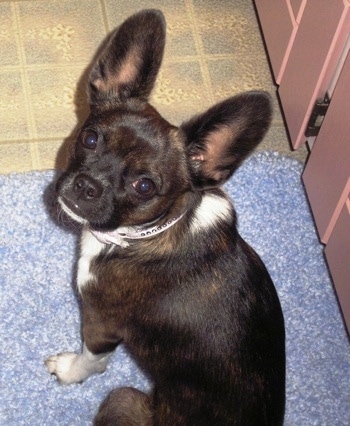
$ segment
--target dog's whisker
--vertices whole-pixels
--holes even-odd
[[[57,206],[57,214],[58,222],[65,226],[66,226],[75,230],[79,229],[78,224],[68,215],[65,212],[59,204]]]

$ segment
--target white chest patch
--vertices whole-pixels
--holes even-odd
[[[98,241],[90,232],[87,227],[83,229],[81,240],[81,251],[80,258],[78,262],[77,283],[79,291],[80,292],[86,283],[90,281],[96,280],[96,278],[91,272],[91,267],[90,269],[91,262],[95,257],[99,255],[101,251],[105,248],[105,244]]]
[[[191,228],[192,233],[196,233],[202,230],[206,230],[215,225],[220,221],[224,220],[225,221],[231,220],[232,216],[232,207],[230,201],[224,197],[218,195],[210,194],[206,194],[203,198],[200,205],[196,209]]]

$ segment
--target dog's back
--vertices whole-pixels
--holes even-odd
[[[127,347],[155,382],[155,395],[146,403],[156,407],[152,425],[279,425],[283,424],[285,359],[283,317],[275,290],[267,271],[256,253],[241,239],[236,230],[233,210],[209,225],[199,226],[195,212],[201,208],[200,204],[187,219],[176,225],[157,241],[158,247],[140,247],[123,249],[122,256],[100,258],[95,267],[102,272],[98,282],[106,282],[105,271],[108,264],[112,262],[114,271],[109,284],[112,294],[105,293],[106,300],[101,301],[100,288],[90,287],[83,292],[87,311],[93,310],[101,302],[112,329],[116,331],[116,339],[121,336]],[[144,399],[144,395],[124,390],[111,396],[101,411],[96,424],[104,425],[113,405],[113,398],[118,407],[115,412],[121,415],[120,406],[130,399]],[[220,202],[217,191],[210,199],[218,210],[228,203],[224,197]],[[135,415],[135,406],[144,411],[144,403],[126,407],[123,416]],[[117,313],[113,304],[108,303],[112,296],[118,301]],[[115,282],[123,282],[120,292],[115,287]]]

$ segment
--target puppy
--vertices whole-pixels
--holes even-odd
[[[90,113],[77,138],[74,154],[68,169],[57,184],[58,201],[64,211],[83,226],[77,283],[82,300],[82,330],[84,343],[81,354],[63,353],[46,359],[47,370],[63,384],[81,382],[92,374],[104,372],[112,352],[122,342],[153,381],[154,387],[149,396],[131,387],[113,391],[102,405],[95,419],[95,425],[224,426],[283,425],[285,399],[285,344],[284,321],[276,291],[267,271],[259,257],[238,234],[234,209],[230,200],[219,187],[225,182],[262,139],[271,121],[270,97],[264,92],[248,92],[223,101],[177,128],[166,121],[148,102],[162,59],[165,41],[165,21],[160,11],[145,10],[129,18],[113,33],[90,73],[89,88]]]

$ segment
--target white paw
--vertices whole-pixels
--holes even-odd
[[[79,355],[74,353],[62,353],[50,357],[45,361],[45,365],[49,373],[55,375],[59,383],[67,385],[74,383],[78,383],[87,378],[83,376],[79,370],[78,365]]]
[[[49,357],[45,362],[45,364],[50,374],[56,375],[58,382],[66,385],[74,383],[80,383],[93,374],[99,373],[103,373],[106,369],[108,362],[112,353],[94,354],[89,351],[85,345],[84,345],[82,354],[68,353],[63,353]]]

